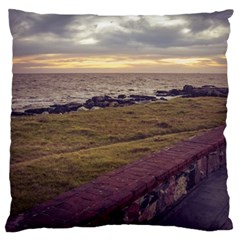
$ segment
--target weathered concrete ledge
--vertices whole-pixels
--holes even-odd
[[[160,216],[166,211],[170,209],[198,184],[212,172],[216,170],[226,163],[226,142],[223,133],[225,126],[221,126],[210,130],[199,136],[193,137],[161,151],[147,158],[142,159],[106,174],[89,183],[62,194],[54,199],[39,205],[17,216],[10,216],[6,225],[6,230],[10,232],[20,231],[24,229],[45,227],[54,228],[80,226],[96,226],[105,224],[138,223],[144,224],[153,219],[156,215]]]

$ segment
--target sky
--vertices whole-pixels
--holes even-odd
[[[230,29],[228,19],[232,14],[231,10],[220,12],[182,15],[162,16],[112,16],[39,14],[14,10],[9,10],[9,17],[10,28],[13,38],[13,73],[55,73],[120,72],[133,72],[174,73],[178,72],[185,73],[227,73],[225,55],[227,48],[227,41]]]

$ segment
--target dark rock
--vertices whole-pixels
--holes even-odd
[[[24,111],[24,113],[18,113],[14,112],[13,115],[19,115],[17,116],[24,115],[32,115],[46,113],[55,114],[64,113],[68,112],[75,111],[82,106],[82,104],[76,103],[69,103],[67,104],[62,104],[64,105],[58,104],[54,104],[47,108],[43,108],[29,109]]]
[[[48,112],[49,110],[49,108],[39,108],[35,109],[29,109],[24,111],[24,113],[31,114],[40,114],[44,112]]]
[[[215,89],[207,89],[205,93],[207,97],[208,96],[219,96],[220,93],[218,93],[220,92]]]
[[[189,94],[191,94],[194,88],[192,85],[185,85],[183,88],[183,92]]]
[[[123,105],[130,105],[135,104],[135,103],[134,99],[117,99],[116,102],[117,100],[118,104]]]
[[[156,100],[156,97],[155,96],[151,96],[139,95],[130,95],[130,99],[131,98],[135,101],[139,102],[140,101],[152,101]]]
[[[98,102],[104,101],[104,96],[95,96],[91,98],[92,102],[94,102],[94,104]]]
[[[52,108],[54,108],[59,106],[59,104],[54,104],[49,106]]]
[[[90,105],[92,106],[93,103],[95,107],[96,106],[97,106],[102,108],[107,107],[109,106],[110,102],[114,100],[112,97],[106,95],[104,96],[98,96],[92,97],[91,102],[89,100]]]
[[[184,96],[182,97],[201,97],[206,96],[223,97],[227,97],[228,93],[228,88],[220,88],[216,87],[213,85],[205,85],[201,87],[198,87],[196,88],[190,85],[185,85],[182,91],[182,92]]]
[[[218,91],[226,97],[227,97],[228,93],[228,88],[217,88]]]
[[[93,100],[92,99],[88,99],[83,105],[85,108],[90,109],[95,106],[95,104]]]
[[[110,102],[106,101],[102,101],[104,102],[97,102],[96,101],[95,106],[103,108],[108,107],[110,104]]]
[[[70,111],[77,111],[78,109],[79,108],[83,106],[82,104],[78,103],[70,103],[65,105],[69,110]]]
[[[69,103],[67,104],[57,104],[51,105],[48,111],[50,113],[63,113],[73,111],[78,111],[76,110],[82,106],[82,104],[78,103]]]
[[[58,104],[50,105],[50,107],[49,112],[52,113],[59,113],[57,112],[61,113],[73,111],[78,111],[76,110],[82,106],[82,104],[78,103],[74,103],[74,102],[72,103],[62,104]]]
[[[180,97],[185,98],[189,98],[193,97],[189,94],[190,95],[183,95]]]
[[[190,96],[195,97],[206,96],[207,94],[207,90],[202,88],[194,88],[191,94],[190,95]]]
[[[191,95],[194,97],[207,96],[212,96],[212,89],[204,88],[195,88],[192,93]]]
[[[113,98],[111,96],[105,95],[104,97],[105,101],[111,101]]]
[[[170,96],[176,96],[181,94],[181,90],[175,89],[170,90],[168,93]]]
[[[194,87],[191,85],[185,85],[182,90],[176,89],[169,90],[168,92],[163,90],[159,90],[156,92],[156,96],[175,96],[184,95],[181,97],[193,97],[210,96],[223,97],[227,97],[228,93],[228,88],[218,88],[213,85],[205,85],[201,87]]]
[[[160,100],[165,101],[169,101],[165,98],[161,97]]]
[[[34,115],[29,113],[24,112],[20,112],[12,111],[11,116],[29,116]]]
[[[69,112],[69,110],[66,106],[62,105],[58,105],[58,106],[50,108],[48,111],[50,114],[57,114]]]
[[[168,96],[168,91],[160,90],[159,89],[156,93],[156,96]]]
[[[134,99],[118,98],[113,98],[109,96],[105,95],[106,96],[96,96],[92,98],[87,100],[84,104],[83,106],[89,109],[93,108],[94,107],[98,107],[103,108],[111,106],[118,107],[116,106],[121,106],[130,105],[135,103]]]
[[[212,91],[208,91],[208,95],[210,96],[223,97],[227,97],[227,94],[225,93],[221,93],[223,92],[219,91],[219,89],[215,88],[217,89],[212,89]]]
[[[209,96],[222,97],[226,97],[228,93],[228,89],[226,88],[218,88],[212,85],[205,85],[202,87],[198,87],[196,88],[191,85],[185,85],[182,90],[173,89],[169,91],[169,95],[171,96],[184,95],[184,97],[194,97]]]
[[[123,99],[118,99],[116,100],[118,104],[125,104],[127,100]]]
[[[117,98],[121,99],[125,99],[126,97],[126,95],[124,94],[122,94],[117,96],[119,97]]]

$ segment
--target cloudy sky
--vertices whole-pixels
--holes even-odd
[[[217,12],[210,14],[163,16],[123,16],[117,17],[89,15],[62,15],[26,13],[21,11],[10,10],[10,27],[13,38],[13,69],[14,73],[29,73],[84,72],[187,72],[226,73],[226,62],[225,55],[229,30],[228,18],[232,15],[232,11]]]

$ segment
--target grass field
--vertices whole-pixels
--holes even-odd
[[[89,181],[104,173],[148,155],[176,142],[187,138],[207,129],[224,124],[226,116],[226,98],[204,97],[206,98],[177,98],[167,102],[155,102],[144,104],[136,104],[128,107],[108,108],[83,112],[76,112],[60,115],[42,115],[12,118],[11,172],[12,210],[11,214],[17,214],[39,203],[52,198],[60,193],[71,189]]]

